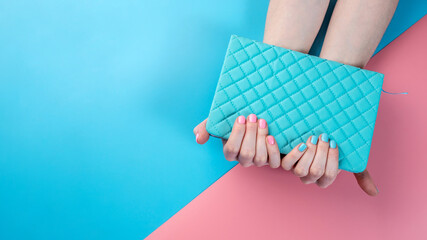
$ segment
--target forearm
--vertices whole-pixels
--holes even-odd
[[[336,5],[332,16],[321,52],[320,57],[363,68],[367,63],[377,47],[393,15],[399,0],[339,0]]]
[[[298,51],[307,53],[310,49],[323,21],[330,0],[271,0],[269,6],[266,21],[264,36],[264,42],[270,44]]]

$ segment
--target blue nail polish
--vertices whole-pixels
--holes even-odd
[[[330,143],[330,148],[335,149],[336,147],[336,142],[333,140],[331,140]]]
[[[302,152],[307,148],[306,144],[302,143],[298,149],[301,153]]]
[[[317,144],[318,138],[317,136],[313,135],[311,138],[311,143],[315,145]]]
[[[325,142],[328,142],[329,138],[328,139],[328,134],[327,133],[323,133],[321,136],[321,140]]]

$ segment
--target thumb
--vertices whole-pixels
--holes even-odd
[[[193,133],[195,134],[196,138],[196,142],[200,144],[203,144],[207,142],[209,138],[209,133],[207,132],[206,127],[207,119],[206,119],[198,125],[193,129]]]
[[[372,178],[367,170],[365,169],[363,172],[359,173],[354,173],[354,175],[361,189],[366,193],[371,196],[376,196],[379,192],[372,179]]]

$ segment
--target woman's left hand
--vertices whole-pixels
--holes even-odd
[[[293,173],[300,178],[303,183],[308,184],[315,183],[320,187],[325,188],[332,184],[336,178],[339,172],[338,167],[339,152],[335,141],[333,140],[329,141],[329,137],[325,132],[319,136],[310,136],[306,143],[302,143],[297,146],[288,154],[282,159],[281,167],[287,171],[292,170]]]
[[[296,176],[300,177],[301,181],[306,184],[316,183],[320,188],[325,188],[332,184],[341,170],[338,169],[339,163],[339,153],[337,143],[333,140],[329,140],[328,134],[320,134],[320,137],[312,136],[308,139],[306,143],[302,143],[298,145],[288,154],[282,159],[281,165],[283,169],[292,171]],[[360,173],[354,173],[357,182],[361,189],[367,194],[371,196],[376,196],[379,192],[372,178],[366,169]]]

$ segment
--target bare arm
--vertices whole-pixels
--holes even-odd
[[[340,0],[336,4],[327,32],[320,56],[324,58],[363,68],[372,56],[380,41],[394,13],[397,6],[398,0]]]
[[[325,38],[320,57],[363,68],[367,63],[373,54],[379,43],[393,15],[398,4],[398,0],[360,0],[356,1],[350,0],[340,0],[336,4]],[[354,174],[358,183],[363,190],[368,194],[373,196],[378,194],[378,190],[373,181],[368,171],[366,169],[363,173]]]
[[[329,0],[271,0],[269,6],[266,20],[264,36],[264,42],[270,44],[306,53],[309,51],[320,28],[329,4]]]

